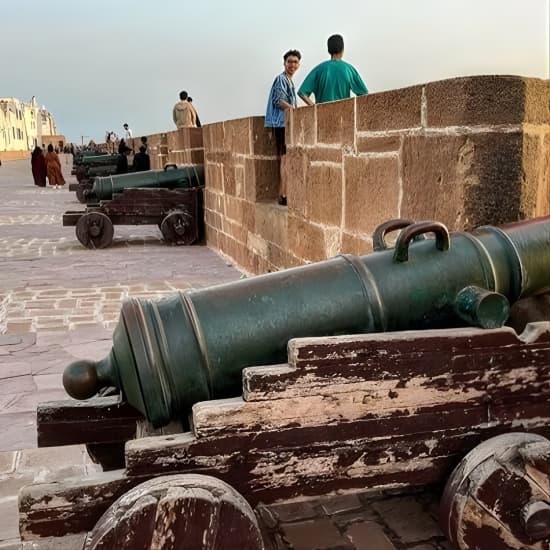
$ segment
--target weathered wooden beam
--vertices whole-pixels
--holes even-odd
[[[491,330],[471,328],[404,332],[296,339],[289,342],[289,364],[245,369],[243,373],[244,400],[256,401],[306,396],[321,392],[340,393],[353,390],[356,385],[368,381],[389,383],[394,381],[403,387],[416,381],[428,380],[449,387],[477,380],[498,383],[501,375],[518,368],[538,367],[538,373],[550,364],[550,323],[530,323],[520,337],[509,327]]]
[[[144,417],[127,403],[121,402],[118,396],[97,397],[84,401],[69,400],[48,402],[37,405],[37,438],[39,447],[67,445],[87,443],[108,443],[126,441],[135,437],[136,429],[136,423]]]

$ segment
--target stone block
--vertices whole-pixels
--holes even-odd
[[[345,177],[345,209],[344,230],[353,233],[361,233],[370,235],[376,226],[388,219],[398,217],[398,207],[400,187],[398,159],[394,157],[382,158],[354,157],[345,157],[344,169]]]
[[[207,190],[213,190],[223,192],[223,166],[219,164],[207,163],[205,167],[205,186]]]
[[[15,451],[9,451],[5,452],[0,452],[0,476],[4,474],[8,474],[14,471],[15,467],[16,459],[19,454]]]
[[[251,154],[251,118],[244,118],[227,121],[224,121],[224,149],[234,154],[242,154],[247,155]]]
[[[317,139],[317,144],[329,144],[338,145],[342,147],[352,147],[354,143],[355,121],[355,98],[351,99],[321,104],[316,105]]]
[[[309,223],[305,220],[289,213],[288,220],[288,231],[289,251],[303,262],[306,261],[313,262],[326,259],[325,242],[325,238],[323,230],[318,226]]]
[[[417,136],[404,138],[402,163],[403,195],[401,217],[419,220],[431,219],[443,222],[452,230],[471,229],[484,224],[499,225],[528,216],[528,204],[522,204],[522,158],[523,140],[521,132],[473,134],[463,136]]]
[[[318,513],[314,507],[315,501],[311,500],[303,500],[305,501],[291,502],[285,502],[269,505],[267,508],[273,517],[278,521],[284,523],[296,522],[317,517]]]
[[[340,533],[334,524],[327,518],[319,518],[321,519],[308,520],[295,523],[282,524],[281,526],[284,536],[291,545],[294,550],[333,550],[336,548],[339,550],[354,550],[354,548]]]
[[[263,116],[261,117],[255,117],[251,118],[252,146],[252,154],[260,156],[277,156],[277,150],[274,136],[271,128],[265,128],[265,120]]]
[[[376,137],[362,136],[357,136],[356,148],[358,153],[373,153],[396,152],[400,150],[401,144],[401,136],[395,135],[393,136]]]
[[[356,494],[346,494],[344,495],[334,495],[323,497],[320,501],[321,507],[327,515],[332,515],[359,509],[363,506]]]
[[[68,445],[61,447],[52,447],[32,449],[28,449],[21,451],[21,456],[17,470],[19,472],[30,471],[34,471],[38,469],[57,470],[63,467],[72,466],[83,466],[86,460],[87,454],[85,446],[81,445]]]
[[[523,179],[521,205],[527,217],[535,217],[544,216],[550,214],[550,133],[538,133],[524,133],[523,138]]]
[[[434,127],[485,125],[508,124],[520,124],[524,121],[525,111],[525,99],[526,79],[515,76],[495,76],[491,75],[456,78],[430,83],[425,86],[425,90],[427,105],[427,127]]]
[[[288,205],[288,209],[304,215],[304,209],[306,193],[306,178],[308,163],[308,153],[302,148],[290,148],[282,161],[282,177],[285,181]]]
[[[280,168],[278,159],[269,159],[247,158],[245,162],[245,197],[248,201],[255,202],[265,200],[273,200],[278,197],[279,189]]]
[[[524,122],[534,124],[550,124],[550,80],[544,80],[533,78],[525,79],[525,103]]]
[[[422,86],[413,86],[405,88],[361,96],[356,98],[357,120],[357,131],[383,131],[421,127]]]
[[[343,152],[342,148],[326,147],[319,146],[308,150],[308,159],[310,163],[321,162],[330,163],[341,164],[343,160]]]
[[[224,205],[223,196],[220,192],[216,192],[211,189],[207,188],[204,192],[204,202],[205,208],[223,214],[224,212]]]
[[[361,256],[364,255],[369,254],[373,251],[372,242],[370,239],[363,238],[346,232],[342,232],[342,236],[341,253],[346,254],[352,254]]]
[[[210,124],[203,127],[203,141],[205,152],[222,151],[226,150],[227,148],[224,141],[224,122],[219,122]]]
[[[183,128],[167,133],[167,143],[169,151],[182,150],[188,150],[203,147],[203,133],[202,128]]]
[[[437,536],[442,536],[442,533],[437,524],[430,515],[414,497],[409,496],[407,497],[397,497],[375,502],[371,505],[378,513],[387,526],[401,539],[401,541],[408,544],[417,542],[426,541]]]
[[[315,164],[310,164],[307,171],[305,202],[302,209],[304,216],[312,221],[325,225],[340,226],[342,214],[342,164],[331,164],[317,163]]]
[[[224,164],[222,168],[223,176],[223,191],[225,195],[236,196],[236,187],[235,168],[233,162],[229,162]]]
[[[232,221],[228,219],[224,219],[222,225],[223,232],[225,233],[237,241],[241,243],[246,244],[248,231],[246,227],[241,224],[237,222]]]
[[[12,498],[0,500],[0,540],[4,540],[15,539],[19,537],[18,520],[18,503],[17,494]]]
[[[317,141],[316,112],[316,106],[310,107],[303,107],[295,109],[288,115],[286,135],[286,139],[287,147],[290,146],[294,147],[299,146],[308,146],[315,145]]]
[[[355,550],[396,550],[396,548],[385,533],[380,525],[372,521],[356,522],[348,528],[345,533],[346,536],[354,545]]]
[[[224,196],[225,212],[225,218],[235,221],[242,224],[243,220],[243,206],[245,201],[236,198],[231,196]]]
[[[275,244],[285,250],[288,246],[288,236],[287,209],[282,208],[274,203],[268,202],[256,204],[254,232],[262,237],[267,241]]]

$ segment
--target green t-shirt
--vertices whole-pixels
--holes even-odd
[[[333,101],[349,98],[351,90],[357,95],[363,95],[368,93],[368,90],[357,71],[353,66],[342,60],[327,60],[312,69],[303,82],[298,91],[298,95],[307,96],[313,93],[317,103]]]

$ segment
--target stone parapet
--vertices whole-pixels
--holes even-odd
[[[512,76],[478,76],[451,79],[293,110],[287,118],[287,153],[282,162],[281,174],[287,185],[288,208],[276,205],[279,173],[275,144],[261,117],[216,123],[203,128],[207,179],[206,216],[208,242],[248,272],[259,273],[324,259],[340,253],[366,254],[372,250],[372,232],[378,224],[390,218],[433,219],[444,222],[452,230],[469,230],[482,224],[497,224],[550,214],[550,81]]]

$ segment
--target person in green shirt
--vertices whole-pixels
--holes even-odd
[[[367,94],[368,90],[356,69],[342,59],[344,52],[344,41],[342,35],[331,35],[327,42],[328,52],[332,58],[314,67],[307,76],[298,90],[298,94],[307,105],[314,105],[313,101],[308,97],[313,93],[317,104],[349,98],[351,90],[356,96]]]

